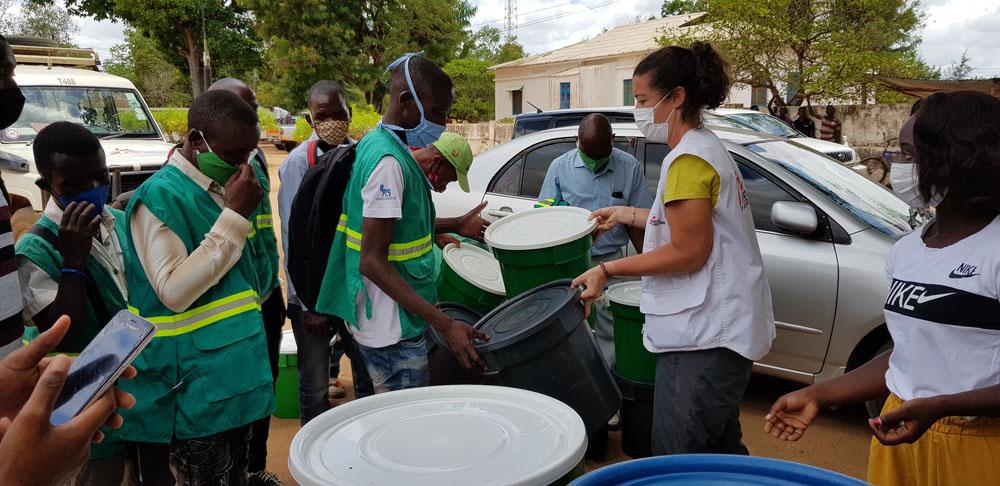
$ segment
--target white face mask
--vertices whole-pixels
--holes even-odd
[[[919,180],[915,163],[897,163],[891,165],[890,176],[890,181],[894,193],[901,199],[913,208],[924,208],[939,205],[944,198],[939,195],[935,195],[930,202],[925,201],[920,193],[919,186]]]
[[[676,107],[668,115],[667,120],[661,123],[655,123],[655,109],[671,95],[667,94],[652,108],[635,106],[634,116],[635,122],[639,129],[649,141],[661,143],[667,143],[669,136],[669,121]]]

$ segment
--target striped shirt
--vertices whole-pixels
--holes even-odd
[[[17,270],[17,262],[14,251],[14,242],[10,218],[11,212],[7,202],[7,191],[0,181],[0,186],[3,190],[0,196],[0,358],[18,348],[24,331],[22,312],[23,306]]]

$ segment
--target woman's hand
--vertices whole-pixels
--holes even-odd
[[[764,431],[781,440],[790,441],[796,441],[800,439],[820,410],[820,406],[813,393],[813,387],[808,387],[797,391],[789,393],[779,398],[772,406],[769,413],[765,417]]]
[[[937,421],[945,415],[937,397],[912,399],[905,402],[899,407],[883,415],[869,420],[869,424],[876,438],[883,444],[889,446],[915,442]]]
[[[593,301],[602,296],[607,280],[604,270],[600,266],[596,266],[574,279],[571,285],[573,288],[584,287],[581,297],[581,301],[583,301],[585,306],[585,317],[589,317]]]
[[[594,241],[603,234],[611,230],[619,224],[630,224],[634,210],[635,209],[623,206],[613,206],[600,209],[594,212],[589,216],[588,220],[596,220],[598,224],[594,231],[593,235]]]

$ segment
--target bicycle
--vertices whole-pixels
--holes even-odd
[[[880,156],[874,156],[865,158],[861,162],[866,168],[869,178],[880,184],[888,186],[889,177],[892,163],[901,161],[903,153],[898,147],[898,138],[891,138],[886,141],[885,146]],[[889,150],[894,147],[897,150]]]

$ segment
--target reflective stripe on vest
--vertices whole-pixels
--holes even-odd
[[[272,214],[261,214],[256,217],[256,225],[258,229],[273,228]]]
[[[235,315],[254,310],[260,310],[259,295],[254,290],[247,290],[209,303],[176,315],[147,317],[143,316],[137,308],[129,306],[129,311],[146,319],[157,326],[155,337],[169,337],[188,333]]]
[[[548,198],[546,199],[537,201],[533,206],[537,208],[542,207],[549,207],[556,203],[556,200],[552,198]]]
[[[388,251],[388,261],[404,261],[417,258],[426,254],[432,250],[432,236],[431,234],[414,241],[399,243],[390,243]],[[345,233],[346,239],[346,246],[350,249],[361,252],[362,234],[347,227],[347,214],[342,214],[336,231]]]

